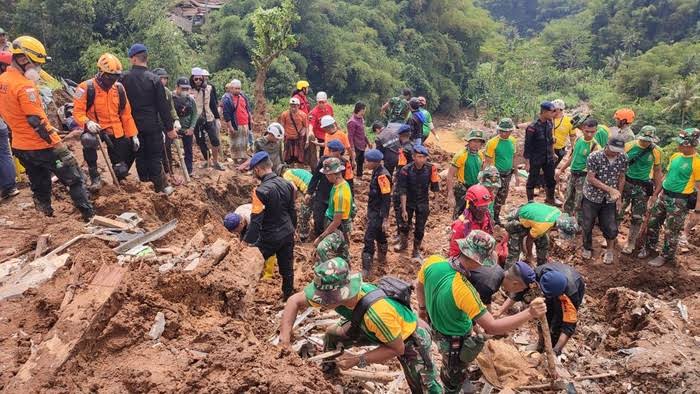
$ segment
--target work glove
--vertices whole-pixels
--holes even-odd
[[[88,120],[86,124],[86,129],[91,133],[95,134],[99,133],[102,128],[101,127],[98,123],[94,122],[95,121]]]
[[[176,131],[182,129],[181,124],[179,120],[175,120],[173,124],[173,126]]]
[[[53,151],[64,167],[77,167],[78,164],[74,156],[66,146],[62,144],[58,144],[53,150]]]
[[[137,136],[133,136],[132,138],[133,146],[133,151],[136,152],[139,150],[140,146],[140,142]]]

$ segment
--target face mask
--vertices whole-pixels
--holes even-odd
[[[24,72],[25,77],[30,80],[37,82],[40,80],[40,72],[41,68],[39,67],[32,67]]]
[[[117,79],[112,77],[105,74],[102,75],[97,77],[97,81],[100,86],[106,90],[108,90],[113,86]]]

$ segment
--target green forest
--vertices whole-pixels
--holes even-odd
[[[156,0],[3,0],[0,25],[13,36],[30,33],[43,41],[54,61],[46,69],[54,75],[77,80],[94,75],[96,58],[107,50],[125,58],[128,45],[143,41],[150,49],[150,67],[164,67],[173,75],[185,75],[192,66],[207,67],[221,92],[224,82],[235,76],[244,81],[246,90],[251,94],[260,64],[256,58],[269,35],[284,34],[286,42],[266,68],[265,96],[280,109],[298,79],[310,80],[312,91],[325,90],[337,105],[349,105],[360,99],[369,103],[375,114],[382,101],[408,87],[427,98],[429,109],[447,115],[468,107],[489,120],[506,115],[522,120],[531,119],[542,99],[563,98],[568,106],[587,105],[598,118],[609,123],[614,110],[627,105],[638,113],[635,130],[648,123],[656,125],[665,140],[680,127],[698,126],[700,115],[700,0],[309,0],[287,1],[287,27],[263,22],[267,11],[282,9],[280,0],[231,0],[222,9],[208,14],[205,23],[193,33],[184,33],[167,18],[176,3]]]

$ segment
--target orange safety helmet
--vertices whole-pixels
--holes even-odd
[[[492,196],[488,189],[482,185],[478,184],[470,187],[467,191],[465,196],[465,200],[473,204],[477,207],[487,206],[493,201]]]
[[[628,108],[621,108],[616,111],[614,115],[614,119],[619,121],[622,120],[626,121],[629,124],[633,123],[633,122],[635,118],[635,114],[633,110]]]
[[[101,55],[97,62],[97,66],[99,71],[103,73],[121,75],[123,68],[121,62],[114,54],[106,53]]]
[[[0,64],[10,65],[12,61],[12,54],[8,51],[2,51],[4,52],[0,52]]]

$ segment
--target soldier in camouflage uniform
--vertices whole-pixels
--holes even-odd
[[[505,194],[505,196],[502,195],[504,203],[507,196],[507,191],[503,193],[502,184],[502,178],[497,168],[493,166],[488,166],[478,173],[478,178],[479,184],[487,188],[491,194],[491,202],[488,207],[492,220],[492,225],[500,225],[500,223],[495,216],[495,201],[498,195],[498,193]],[[510,182],[510,175],[507,181]]]
[[[466,203],[464,198],[468,188],[478,183],[478,174],[481,170],[483,165],[484,155],[481,149],[485,141],[484,132],[480,130],[471,130],[468,135],[463,139],[468,143],[465,147],[454,155],[449,167],[446,181],[448,204],[453,210],[453,219],[456,219],[464,210]]]
[[[658,267],[668,262],[675,263],[676,251],[680,234],[682,233],[685,220],[689,210],[693,208],[693,214],[697,216],[700,211],[700,204],[696,194],[700,187],[700,156],[696,151],[700,134],[700,129],[684,129],[675,140],[679,143],[678,152],[672,155],[669,161],[667,174],[662,184],[662,188],[656,191],[653,198],[658,196],[651,211],[647,234],[646,245],[639,254],[640,259],[648,256],[648,251],[656,248],[659,239],[660,227],[664,226],[664,242],[662,251],[659,256],[648,262],[650,266]]]
[[[334,257],[343,257],[345,261],[349,261],[349,237],[351,230],[352,219],[354,215],[354,201],[350,186],[343,176],[344,166],[340,159],[332,157],[325,159],[321,173],[325,175],[329,182],[333,185],[330,194],[328,208],[325,215],[326,226],[324,232],[316,238],[313,245],[316,249],[316,254],[319,263],[329,260]]]
[[[418,318],[410,308],[393,298],[384,297],[371,304],[360,321],[358,334],[353,336],[350,330],[353,312],[363,297],[378,288],[374,285],[363,282],[361,274],[351,274],[347,262],[338,257],[317,265],[314,269],[314,281],[289,299],[283,313],[280,331],[280,345],[290,347],[293,324],[299,310],[305,310],[308,306],[327,309],[334,309],[342,318],[336,325],[328,329],[324,338],[325,351],[336,350],[341,343],[344,349],[353,346],[378,346],[373,350],[357,355],[344,354],[334,360],[327,360],[323,365],[325,372],[332,372],[336,368],[347,369],[356,366],[363,368],[370,363],[382,363],[396,357],[401,365],[409,387],[412,393],[442,393],[443,389],[437,379],[437,369],[431,358],[431,335],[426,323]]]
[[[627,142],[625,149],[628,156],[628,169],[626,173],[626,180],[622,196],[622,203],[618,215],[618,223],[622,221],[627,207],[631,206],[631,221],[627,244],[621,252],[625,254],[630,254],[634,251],[637,240],[647,208],[650,197],[654,194],[654,190],[661,187],[662,174],[661,165],[662,151],[654,143],[658,141],[655,136],[656,128],[647,124],[641,129],[636,141]],[[650,174],[653,174],[653,184]]]
[[[514,157],[517,150],[517,141],[512,135],[515,126],[511,118],[502,118],[497,125],[497,135],[493,137],[486,143],[484,165],[487,166],[494,166],[500,179],[498,188],[495,194],[495,201],[491,212],[495,225],[501,225],[500,220],[500,214],[501,208],[505,203],[509,192],[510,182],[515,173],[516,186],[519,186],[520,182],[514,163]]]

